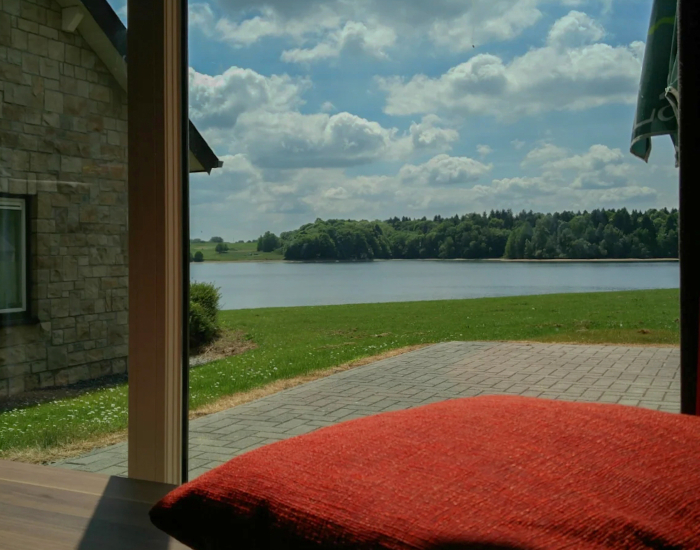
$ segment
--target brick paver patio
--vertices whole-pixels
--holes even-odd
[[[190,474],[192,478],[240,454],[261,446],[347,420],[382,412],[403,409],[447,399],[488,394],[511,394],[577,401],[595,401],[645,407],[670,412],[680,412],[680,351],[676,348],[664,348],[484,342],[450,342],[436,345],[333,375],[221,412],[192,421],[190,425]],[[61,467],[115,475],[127,475],[126,442],[55,464]]]

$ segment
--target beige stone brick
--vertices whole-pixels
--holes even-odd
[[[62,93],[54,91],[45,91],[45,110],[58,113],[63,113],[63,109],[64,97]]]
[[[59,64],[57,61],[47,58],[42,58],[40,61],[40,72],[41,76],[55,80],[59,80],[60,77]]]
[[[48,364],[46,360],[41,360],[43,361],[38,361],[31,363],[31,371],[33,374],[40,373],[47,371],[48,367]]]
[[[3,0],[3,10],[12,15],[18,16],[21,14],[20,5],[20,0]]]
[[[58,31],[55,29],[45,25],[39,25],[39,34],[48,38],[54,40],[58,39]]]
[[[26,151],[16,150],[12,152],[12,161],[11,166],[13,170],[22,171],[28,171],[29,167],[29,153]],[[26,194],[26,181],[19,181],[16,179],[10,181],[10,193]]]
[[[22,51],[26,50],[28,46],[27,39],[27,33],[17,28],[13,28],[11,32],[11,45],[12,47]]]
[[[87,69],[94,69],[97,59],[95,54],[90,50],[86,49],[82,49],[80,53],[81,53],[81,66]]]
[[[34,151],[38,150],[38,139],[36,136],[24,134],[19,134],[18,139],[18,148],[23,150],[30,151]]]
[[[8,381],[8,395],[16,395],[21,393],[25,391],[25,383],[24,376],[20,377],[10,378]]]
[[[112,374],[112,367],[109,361],[103,361],[101,362],[89,365],[90,379],[100,378]]]
[[[47,358],[48,370],[54,370],[66,367],[67,365],[67,358],[68,354],[66,346],[53,346],[48,349]]]
[[[40,74],[40,57],[33,54],[27,53],[22,54],[22,69],[24,73],[34,74],[36,75]]]
[[[59,62],[65,62],[65,44],[58,40],[51,40],[50,38],[49,43],[49,51],[48,49],[49,58],[55,60]]]
[[[60,128],[61,124],[61,119],[59,113],[42,113],[42,123],[47,126],[55,128]]]
[[[111,101],[112,96],[110,88],[96,84],[91,84],[89,97],[94,100],[97,101],[108,103]]]
[[[30,170],[34,172],[44,173],[48,171],[50,155],[43,153],[32,152],[30,155]]]
[[[119,132],[115,131],[109,131],[108,134],[108,143],[111,145],[117,145],[117,146],[121,144],[121,135]]]
[[[18,28],[23,31],[33,34],[39,34],[39,27],[38,23],[22,18],[18,18],[17,23]]]
[[[12,19],[10,15],[6,13],[0,12],[0,46],[12,46]]]
[[[82,97],[78,97],[77,95],[64,95],[64,112],[67,114],[77,116],[83,115],[87,110],[88,100]],[[76,89],[77,91],[77,84]]]
[[[27,48],[29,52],[43,57],[48,57],[48,39],[44,37],[34,34],[28,34],[27,39]]]
[[[2,61],[4,62],[0,62],[0,77],[3,83],[25,84],[24,75],[22,71],[22,67],[14,64]]]
[[[71,157],[65,157],[65,156],[61,158],[61,171],[65,173],[71,173],[73,174],[82,172],[83,159],[79,158]]]
[[[67,317],[69,314],[69,299],[59,298],[61,299],[51,299],[51,312],[52,318],[56,318]]]
[[[42,24],[46,24],[46,9],[39,6],[35,4],[24,1],[21,4],[21,11],[20,13],[22,18],[28,20],[38,23]]]
[[[54,373],[54,381],[56,386],[64,386],[70,383],[69,373],[67,369],[63,369]]]
[[[65,61],[72,65],[80,65],[80,55],[81,57],[80,48],[71,45],[65,45]]]
[[[0,372],[0,378],[7,378],[11,376],[16,376],[25,372],[17,369],[21,368],[18,365],[26,361],[26,350],[24,345],[17,345],[12,347],[5,347],[0,353],[0,369],[6,369],[1,371]]]
[[[50,4],[50,9],[47,10],[47,26],[58,31],[58,35],[60,39],[66,40],[71,38],[71,35],[63,36],[67,34],[61,31],[62,27],[62,11],[58,5],[54,0],[44,0]]]
[[[50,387],[54,385],[54,374],[51,372],[41,372],[39,375],[40,387],[43,388]]]
[[[32,89],[30,86],[15,84],[8,82],[5,84],[4,95],[4,101],[7,103],[25,106],[30,105],[34,98]]]
[[[85,365],[69,369],[69,384],[73,384],[81,381],[89,379],[89,368]]]
[[[83,351],[77,351],[72,353],[68,353],[67,361],[69,366],[85,365],[86,361],[86,353]],[[87,367],[83,367],[85,368],[86,378],[87,376]]]

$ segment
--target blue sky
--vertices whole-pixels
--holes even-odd
[[[657,138],[649,165],[629,155],[628,149],[651,1],[645,0],[288,0],[213,0],[190,3],[190,115],[225,164],[222,170],[192,177],[192,237],[222,236],[229,240],[253,238],[268,229],[280,233],[318,218],[383,219],[394,215],[420,217],[505,208],[545,211],[625,206],[640,209],[677,206],[677,176],[670,139]],[[124,17],[123,1],[112,0],[113,7]]]

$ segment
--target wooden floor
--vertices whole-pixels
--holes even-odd
[[[187,548],[153,527],[148,516],[149,508],[173,487],[167,485],[55,468],[0,461],[0,549],[5,550],[98,550],[125,549],[181,550]]]

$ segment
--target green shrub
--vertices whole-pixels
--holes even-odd
[[[205,309],[207,313],[211,318],[215,319],[219,312],[221,296],[220,289],[211,283],[193,282],[190,286],[190,302],[195,302],[201,304]]]
[[[202,251],[197,251],[194,256],[194,261],[197,262],[202,262],[204,261],[204,257]]]
[[[189,332],[190,348],[196,349],[209,343],[215,338],[218,332],[218,328],[215,320],[210,317],[203,306],[196,302],[191,302],[189,314]]]
[[[190,284],[190,313],[189,318],[190,340],[190,346],[196,348],[208,344],[215,338],[219,331],[218,318],[221,296],[219,288],[210,283],[205,283],[195,282]]]

